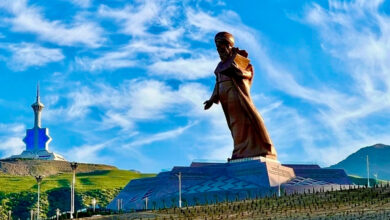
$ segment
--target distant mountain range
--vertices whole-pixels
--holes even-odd
[[[375,178],[376,173],[378,179],[386,180],[390,180],[390,146],[382,144],[374,144],[376,145],[365,147],[360,149],[356,152],[350,155],[345,159],[338,163],[329,167],[330,168],[341,168],[345,170],[348,175],[356,175],[362,177],[367,177],[367,166],[366,159],[368,154],[369,160],[370,178]]]

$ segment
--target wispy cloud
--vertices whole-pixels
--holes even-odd
[[[113,70],[134,67],[142,68],[147,70],[151,74],[160,76],[164,78],[193,79],[205,78],[211,75],[214,67],[214,63],[218,60],[216,55],[207,50],[192,50],[187,37],[192,35],[193,30],[191,26],[186,25],[186,22],[180,21],[184,14],[184,6],[172,1],[146,1],[131,5],[127,5],[122,8],[112,8],[105,5],[100,6],[98,14],[103,18],[114,21],[114,23],[120,26],[120,33],[131,37],[128,43],[122,46],[114,48],[112,50],[99,53],[98,57],[84,56],[76,57],[76,65],[84,70],[92,71]]]
[[[87,8],[91,6],[93,1],[94,0],[66,0],[69,1],[73,4],[82,8]]]
[[[322,46],[323,50],[344,64],[343,69],[344,73],[351,77],[352,80],[348,87],[352,90],[348,95],[349,100],[341,99],[335,100],[335,107],[328,111],[324,111],[320,117],[331,127],[339,142],[339,151],[350,153],[357,147],[373,144],[388,140],[379,133],[373,132],[369,126],[370,118],[374,114],[388,114],[390,105],[390,78],[388,74],[390,70],[390,65],[388,61],[390,58],[390,33],[389,16],[381,12],[382,0],[374,1],[357,1],[345,2],[334,0],[328,2],[330,8],[324,8],[316,4],[313,4],[305,10],[305,22],[313,27],[320,33],[322,40]],[[328,161],[336,162],[341,157],[340,155],[333,159],[327,156]]]
[[[115,52],[109,52],[95,59],[88,57],[76,57],[75,61],[78,68],[82,69],[83,70],[87,70],[93,72],[105,70],[115,70],[117,69],[133,67],[137,65],[137,63],[135,59],[130,57],[132,53],[125,51],[117,51]]]
[[[104,40],[102,36],[104,30],[98,25],[92,21],[80,20],[76,20],[72,23],[66,24],[58,20],[51,21],[43,16],[42,9],[35,6],[29,6],[26,0],[5,0],[0,3],[0,8],[8,12],[10,16],[2,20],[11,26],[13,31],[18,32],[32,33],[37,35],[42,40],[60,45],[69,46],[74,46],[81,45],[91,47],[99,47]]]
[[[173,16],[179,13],[178,9],[174,3],[170,1],[155,1],[147,0],[131,5],[126,5],[125,7],[118,9],[111,8],[105,5],[101,5],[98,12],[100,16],[114,19],[121,27],[121,32],[135,37],[144,36],[142,37],[148,36],[150,37],[154,35],[149,32],[148,27],[155,25],[162,27],[168,27],[172,24],[173,20]]]
[[[170,78],[190,80],[204,78],[212,76],[214,71],[214,67],[215,63],[218,63],[218,59],[215,57],[204,57],[202,56],[198,58],[188,59],[180,58],[169,61],[158,61],[149,66],[148,65],[148,69],[149,73],[158,75],[162,76],[166,78]]]
[[[66,97],[67,101],[65,106],[59,106],[55,108],[48,108],[45,117],[52,118],[57,118],[61,116],[62,120],[85,119],[92,110],[92,108],[97,108],[102,110],[105,114],[102,118],[106,125],[115,124],[121,128],[132,127],[133,121],[144,120],[154,120],[166,117],[168,113],[172,113],[176,112],[181,114],[188,113],[195,105],[201,108],[202,99],[205,99],[208,89],[198,83],[183,83],[177,90],[163,82],[155,80],[147,80],[133,79],[135,80],[125,81],[118,89],[105,84],[96,84],[92,87],[83,86],[73,91]],[[195,101],[199,101],[198,95],[204,96],[199,103],[195,103],[191,97],[197,97]]]
[[[57,62],[62,60],[65,58],[62,53],[61,49],[53,48],[46,48],[36,44],[26,43],[22,43],[18,44],[10,44],[6,45],[6,44],[1,45],[1,47],[13,53],[9,60],[7,60],[7,65],[14,70],[19,71],[23,71],[32,66],[43,66],[51,62]]]
[[[99,152],[102,150],[106,147],[107,147],[107,143],[100,143],[102,144],[90,145],[83,145],[78,147],[74,147],[69,150],[69,151],[64,153],[64,155],[67,159],[71,161],[75,161],[87,163],[99,163],[108,164],[112,163],[113,159],[108,156],[103,155]]]
[[[144,146],[152,143],[155,142],[169,139],[176,138],[180,135],[185,131],[195,125],[195,124],[197,124],[192,122],[187,125],[183,127],[179,127],[172,130],[161,132],[148,136],[143,136],[136,140],[130,143],[123,146],[121,147],[126,148],[132,148],[140,146]]]
[[[132,67],[148,68],[149,65],[159,59],[163,59],[170,58],[178,54],[188,54],[189,50],[185,48],[179,48],[171,47],[164,45],[154,45],[147,42],[149,40],[141,39],[137,41],[133,42],[126,45],[110,51],[101,53],[100,56],[94,58],[89,56],[76,57],[75,61],[77,66],[82,69],[92,72],[107,70],[113,70]],[[139,59],[138,56],[143,54],[147,55],[151,58],[147,59]]]

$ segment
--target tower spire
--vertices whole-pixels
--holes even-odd
[[[34,127],[36,127],[40,128],[41,126],[41,112],[44,107],[44,105],[40,102],[39,89],[39,81],[37,84],[37,91],[36,102],[31,105],[34,111]]]
[[[39,88],[39,80],[37,83],[37,90],[36,101],[37,103],[40,102]]]

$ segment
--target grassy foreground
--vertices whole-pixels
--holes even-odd
[[[225,202],[203,206],[185,207],[181,209],[175,208],[134,213],[129,213],[104,217],[93,217],[88,219],[114,220],[115,219],[156,219],[160,220],[179,219],[191,220],[244,219],[336,219],[390,219],[390,186],[386,184],[370,188],[352,188],[348,190],[328,192],[320,192],[312,194],[298,194],[279,197],[273,197],[242,201],[232,202]]]
[[[131,179],[141,178],[154,176],[154,174],[142,174],[130,171],[114,169],[115,170],[104,170],[87,173],[78,173],[76,176],[76,189],[75,202],[76,210],[90,206],[93,198],[96,198],[98,205],[103,207],[107,205]],[[36,209],[37,203],[37,186],[35,178],[30,176],[16,176],[4,174],[0,174],[0,219],[5,219],[9,210],[11,210],[13,219],[26,219],[30,217],[30,209]],[[41,185],[41,218],[54,215],[56,209],[58,208],[62,211],[68,211],[70,208],[70,185],[72,177],[72,173],[64,173],[43,178]]]

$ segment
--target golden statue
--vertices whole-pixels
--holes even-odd
[[[250,89],[253,78],[253,68],[248,58],[248,53],[244,50],[234,47],[234,39],[233,35],[227,32],[219,32],[215,37],[215,43],[221,60],[215,69],[216,81],[213,93],[208,101],[204,101],[204,110],[209,109],[213,103],[221,103],[226,119],[234,141],[234,148],[231,159],[237,159],[261,156],[269,158],[276,159],[277,154],[266,128],[263,119],[256,109],[250,95]]]

